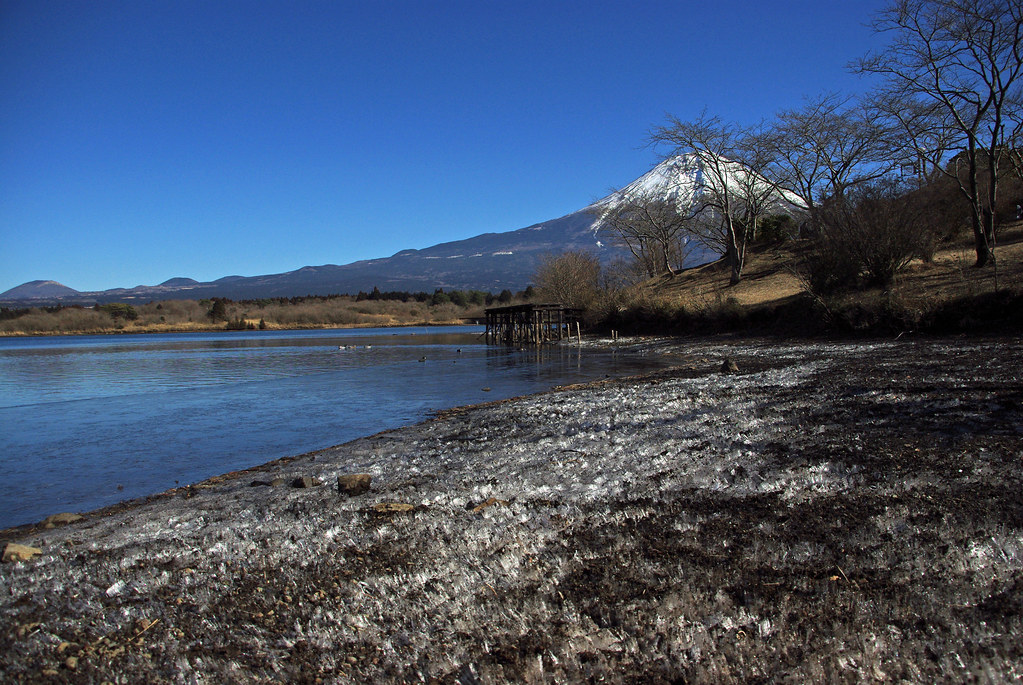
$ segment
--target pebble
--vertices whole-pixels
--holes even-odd
[[[413,505],[405,503],[391,502],[380,502],[372,506],[372,511],[379,513],[399,513],[412,511],[415,507]]]
[[[338,483],[338,491],[349,496],[355,496],[360,495],[370,490],[372,478],[371,474],[362,474],[339,475],[337,479]]]
[[[85,519],[82,515],[74,513],[64,512],[66,513],[60,513],[49,516],[42,522],[42,527],[49,529],[62,525],[73,523]]]
[[[28,546],[15,543],[8,543],[5,548],[2,557],[2,562],[23,561],[27,561],[38,555],[42,555],[42,550],[38,548]]]

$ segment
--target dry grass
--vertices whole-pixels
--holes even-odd
[[[427,302],[407,301],[358,301],[351,296],[325,299],[316,298],[295,303],[275,301],[265,302],[229,302],[226,307],[226,318],[231,321],[242,320],[256,328],[262,320],[265,328],[271,330],[313,328],[379,327],[458,324],[483,318],[483,306],[460,307],[452,303],[432,305]],[[194,300],[171,300],[134,306],[137,317],[133,320],[111,317],[108,313],[88,308],[67,307],[54,312],[36,308],[17,318],[0,321],[0,336],[59,334],[142,333],[187,332],[225,330],[225,321],[213,321],[208,317],[209,304]]]
[[[1023,284],[1023,221],[1004,227],[999,237],[999,245],[995,248],[996,262],[995,268],[973,269],[975,255],[971,244],[965,242],[939,250],[931,263],[913,262],[897,281],[896,289],[903,297],[920,300],[933,299],[947,300],[957,297],[970,297],[993,292],[997,289],[1019,289]]]
[[[1002,227],[995,252],[997,265],[980,269],[973,268],[974,254],[971,241],[967,236],[938,250],[931,262],[913,261],[897,278],[888,289],[872,288],[834,297],[828,304],[838,309],[861,306],[873,306],[882,299],[906,311],[931,311],[945,304],[1001,293],[1019,293],[1023,288],[1023,221]],[[661,277],[641,285],[638,294],[641,299],[658,300],[693,313],[706,313],[728,308],[733,311],[746,311],[776,307],[793,302],[808,294],[808,289],[798,272],[799,263],[808,246],[800,242],[761,248],[749,252],[743,279],[738,285],[729,285],[729,266],[721,261],[694,268],[673,277]]]
[[[794,250],[787,248],[769,248],[750,254],[742,281],[734,286],[729,285],[730,267],[722,260],[688,270],[673,277],[663,276],[642,286],[647,294],[669,297],[690,308],[699,309],[733,297],[740,305],[749,306],[778,302],[801,293],[802,286],[793,269]]]

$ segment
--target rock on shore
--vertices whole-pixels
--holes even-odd
[[[434,420],[105,510],[53,527],[3,531],[0,540],[37,548],[41,554],[0,564],[0,673],[6,683],[57,678],[73,682],[653,682],[1013,680],[1023,678],[1023,473],[1023,346],[1014,341],[901,341],[863,344],[647,343],[649,353],[671,355],[677,366],[668,371],[444,413]],[[279,479],[307,487],[251,487]]]

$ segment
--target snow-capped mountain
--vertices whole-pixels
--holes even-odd
[[[664,160],[648,172],[617,191],[612,193],[591,205],[591,210],[596,210],[593,226],[596,231],[601,227],[600,215],[613,209],[622,203],[636,201],[660,201],[675,202],[683,211],[691,205],[705,184],[700,160],[694,156],[681,155]]]
[[[690,206],[706,188],[707,178],[698,159],[686,155],[667,159],[624,188],[570,214],[513,231],[481,234],[464,240],[449,242],[418,250],[403,250],[389,257],[359,261],[343,265],[309,266],[285,273],[249,277],[229,276],[207,283],[176,277],[155,286],[140,286],[96,292],[82,292],[30,286],[41,282],[26,284],[0,294],[0,302],[17,304],[72,303],[218,297],[241,299],[322,294],[369,292],[375,287],[383,291],[432,291],[438,288],[498,292],[505,289],[516,291],[526,288],[544,256],[572,250],[589,250],[605,263],[629,254],[617,246],[601,222],[601,214],[618,203],[639,198],[676,200],[680,206]],[[686,261],[689,267],[715,259],[717,255],[696,249]]]
[[[794,213],[806,205],[796,194],[776,187],[766,179],[753,173],[743,165],[714,155],[689,153],[668,158],[628,185],[593,204],[591,210],[595,217],[593,224],[594,231],[602,227],[604,217],[624,203],[643,201],[663,201],[676,204],[681,214],[690,214],[711,194],[720,194],[723,189],[738,199],[748,192],[766,199],[770,213]]]

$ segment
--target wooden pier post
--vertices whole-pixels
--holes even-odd
[[[579,332],[578,311],[559,304],[525,304],[488,308],[486,312],[485,340],[491,344],[501,343],[508,344],[533,344],[538,345],[560,341],[566,338],[571,338],[573,322]]]

